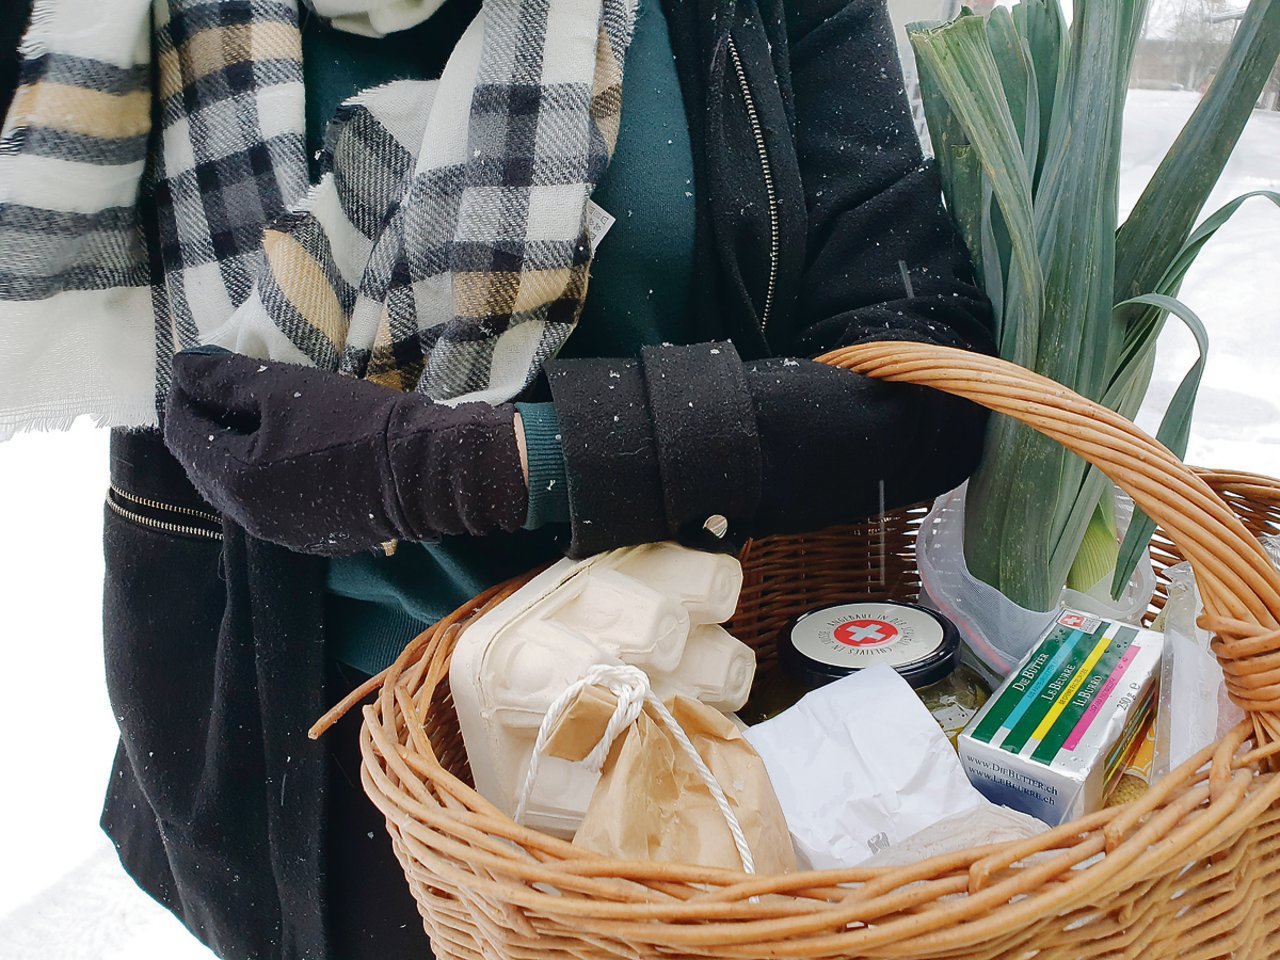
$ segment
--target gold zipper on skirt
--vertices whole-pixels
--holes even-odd
[[[221,540],[223,536],[221,529],[221,520],[216,514],[198,509],[168,504],[131,494],[112,484],[106,500],[107,506],[118,515],[133,522],[165,532]],[[156,512],[173,514],[179,517],[190,517],[214,525],[216,529],[184,523],[178,523],[155,519],[130,508],[127,504],[133,504]]]

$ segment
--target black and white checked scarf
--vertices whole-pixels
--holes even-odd
[[[344,106],[328,134],[320,183],[307,190],[300,41],[296,0],[40,0],[25,45],[22,83],[0,138],[0,438],[23,428],[59,426],[84,413],[116,426],[155,423],[155,394],[166,392],[172,352],[204,342],[218,342],[247,353],[322,366],[451,402],[508,400],[526,386],[574,328],[585,296],[591,254],[586,231],[589,197],[610,159],[618,132],[623,64],[634,24],[635,0],[487,0],[437,82],[399,82],[365,92]],[[335,6],[352,27],[373,34],[420,21],[440,5],[432,0],[317,0],[316,7]]]

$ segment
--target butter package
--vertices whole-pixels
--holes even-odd
[[[1068,610],[1061,614],[1016,671],[1009,676],[962,733],[957,744],[963,765],[972,783],[990,800],[1038,818],[1052,826],[1102,808],[1143,743],[1153,720],[1164,637],[1156,632]]]

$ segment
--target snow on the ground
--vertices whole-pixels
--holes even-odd
[[[140,892],[121,868],[113,850],[104,842],[94,845],[92,853],[50,886],[0,918],[0,955],[7,960],[188,960],[213,960],[212,954],[200,945],[179,923]]]
[[[0,446],[0,583],[2,592],[4,661],[0,669],[0,740],[5,771],[0,781],[0,960],[208,960],[210,955],[125,878],[97,827],[98,809],[114,746],[114,724],[105,696],[100,648],[101,512],[107,481],[106,434],[83,425],[65,434],[24,435]],[[1208,248],[1186,283],[1184,299],[1203,316],[1214,341],[1188,458],[1194,462],[1280,474],[1280,273],[1274,255],[1280,248],[1280,211],[1256,200]],[[1131,204],[1197,100],[1194,94],[1136,91],[1131,98],[1124,161],[1124,201]],[[1255,114],[1211,204],[1212,209],[1240,191],[1280,187],[1280,114]],[[1153,400],[1164,402],[1193,357],[1191,341],[1172,325],[1163,342]]]
[[[24,434],[0,445],[0,644],[0,752],[5,770],[0,776],[0,960],[210,960],[211,956],[180,924],[128,881],[97,822],[117,736],[103,681],[100,600],[103,566],[100,542],[103,502],[108,481],[106,432],[81,423],[66,434]]]
[[[1280,477],[1280,316],[1280,271],[1276,264],[1276,251],[1280,249],[1280,208],[1263,198],[1249,200],[1205,247],[1184,284],[1181,299],[1201,316],[1209,332],[1209,359],[1198,400],[1187,461],[1198,465],[1242,469]],[[1132,91],[1127,109],[1122,178],[1122,205],[1131,206],[1198,101],[1198,94],[1187,92]],[[1255,111],[1207,206],[1205,217],[1239,194],[1263,189],[1280,190],[1280,112]],[[1195,343],[1178,320],[1170,320],[1160,342],[1157,373],[1139,423],[1153,433],[1169,397],[1196,357]]]

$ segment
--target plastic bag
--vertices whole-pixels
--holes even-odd
[[[1017,605],[995,588],[969,574],[963,553],[966,485],[938,498],[917,533],[917,560],[922,583],[922,602],[934,607],[956,624],[970,651],[989,677],[1004,678],[1026,655],[1064,607],[1120,622],[1137,622],[1145,612],[1155,589],[1155,576],[1147,553],[1139,562],[1137,571],[1119,601],[1111,601],[1106,579],[1087,594],[1064,588],[1058,607],[1049,611],[1035,611]],[[1122,535],[1133,512],[1131,500],[1117,492],[1116,514]]]
[[[1045,832],[1050,828],[1040,820],[999,805],[988,803],[941,820],[893,846],[880,851],[861,865],[868,868],[886,868],[907,866],[935,857],[949,854],[975,847],[1026,840]]]
[[[1166,646],[1161,672],[1161,688],[1156,723],[1154,776],[1161,777],[1222,737],[1243,718],[1243,712],[1228,697],[1221,667],[1210,648],[1211,634],[1196,624],[1202,604],[1190,564],[1185,561],[1169,567],[1166,573],[1170,581],[1167,602],[1156,625],[1165,630]]]

